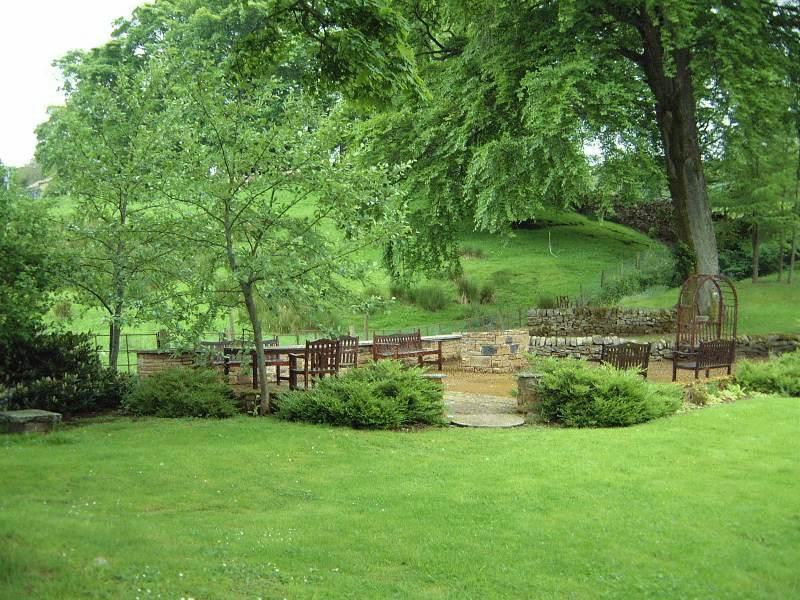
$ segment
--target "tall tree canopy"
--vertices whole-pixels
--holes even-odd
[[[152,208],[162,200],[152,193],[154,131],[146,125],[159,110],[162,81],[155,70],[143,70],[136,56],[127,54],[119,43],[112,43],[88,53],[72,52],[57,62],[64,76],[65,106],[51,108],[49,120],[38,128],[37,158],[54,175],[53,189],[70,197],[75,206],[62,216],[60,224],[65,259],[70,267],[63,272],[67,284],[87,305],[101,308],[109,322],[109,366],[116,366],[123,326],[139,318],[149,318],[151,306],[158,305],[173,291],[165,274],[172,251],[163,227],[152,218]]]
[[[797,3],[769,1],[720,5],[711,2],[562,0],[519,2],[424,0],[397,0],[412,21],[417,56],[431,99],[405,98],[372,122],[365,134],[379,157],[416,162],[408,183],[420,203],[417,225],[429,234],[423,244],[437,240],[451,250],[455,236],[450,224],[470,215],[478,228],[497,230],[509,222],[533,217],[543,204],[569,205],[593,190],[594,183],[585,149],[590,145],[598,148],[603,158],[617,160],[623,155],[646,166],[657,158],[676,210],[680,235],[695,252],[700,271],[718,272],[718,257],[702,161],[714,150],[721,129],[729,124],[732,113],[744,106],[768,113],[788,109],[774,101],[786,84],[790,62],[787,49],[797,38],[800,15]],[[397,249],[401,255],[425,256],[413,247]]]

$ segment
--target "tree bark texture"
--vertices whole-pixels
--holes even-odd
[[[663,147],[668,184],[676,214],[679,237],[692,248],[696,257],[698,273],[719,274],[718,252],[703,167],[697,127],[696,106],[690,62],[691,55],[688,49],[676,49],[671,51],[671,58],[674,65],[674,73],[667,73],[660,28],[655,24],[644,9],[634,23],[642,38],[643,52],[637,61],[644,70],[647,82],[655,97],[655,110]]]
[[[115,317],[114,316],[109,324],[109,355],[108,364],[109,368],[115,370],[117,369],[121,334],[119,323]]]
[[[258,375],[260,400],[259,413],[263,415],[272,411],[271,403],[265,363],[265,359],[262,328],[255,301],[254,292],[252,285],[248,283],[243,283],[241,287],[253,331]]]
[[[759,276],[760,244],[759,227],[757,223],[754,223],[751,230],[752,256],[752,282],[757,284]]]

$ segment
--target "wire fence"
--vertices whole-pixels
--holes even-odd
[[[386,328],[381,327],[371,328],[367,331],[353,331],[355,335],[366,334],[364,339],[371,339],[375,335],[414,332],[419,330],[422,336],[444,335],[469,331],[482,331],[516,329],[526,327],[528,306],[518,306],[495,312],[478,314],[460,319],[414,326]],[[133,374],[137,373],[137,352],[142,351],[169,350],[169,344],[162,334],[153,333],[121,333],[120,338],[120,346],[117,363],[117,370]],[[252,344],[253,337],[251,329],[243,328],[237,332],[237,339],[233,340],[223,332],[210,332],[203,334],[201,343],[210,346],[229,343],[245,347]],[[279,345],[303,344],[308,341],[330,336],[330,332],[307,329],[289,333],[265,334],[265,339],[277,337]],[[110,336],[106,334],[92,334],[103,364],[108,365]]]

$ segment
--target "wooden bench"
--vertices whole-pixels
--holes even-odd
[[[616,368],[623,369],[636,369],[645,379],[647,376],[651,347],[651,343],[646,343],[642,344],[630,342],[613,345],[603,345],[601,352],[601,363],[610,365]]]
[[[400,360],[406,358],[416,358],[420,367],[429,364],[436,364],[438,370],[442,371],[442,341],[437,341],[437,348],[424,348],[419,329],[413,333],[399,333],[382,336],[378,335],[374,336],[372,349],[373,353],[373,360],[388,359]],[[425,361],[426,356],[436,356],[436,361]]]
[[[719,339],[700,343],[698,349],[686,349],[673,351],[673,373],[672,380],[675,381],[677,377],[677,370],[681,369],[694,371],[694,378],[698,379],[700,371],[705,371],[706,377],[709,377],[711,368],[726,368],[729,376],[735,359],[735,341]]]

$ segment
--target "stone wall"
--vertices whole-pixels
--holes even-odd
[[[503,373],[513,372],[523,368],[527,365],[526,353],[529,346],[530,336],[526,330],[506,330],[508,331],[464,333],[461,351],[461,362],[463,371],[472,372]]]
[[[627,342],[639,342],[639,340],[612,335],[606,336],[600,335],[592,336],[530,336],[529,353],[535,356],[539,356],[563,358],[569,357],[593,360],[599,360],[601,355],[603,345],[612,345]],[[658,359],[663,358],[671,358],[674,341],[663,339],[651,343],[651,357]]]
[[[676,316],[674,309],[632,309],[593,307],[577,307],[564,309],[533,309],[528,312],[529,333],[533,336],[580,336],[590,332],[594,335],[622,335],[671,333],[675,331]]]
[[[175,367],[189,367],[195,364],[196,354],[192,353],[184,353],[175,355],[168,351],[137,351],[137,372],[140,377],[145,377],[164,370]]]
[[[599,360],[601,354],[602,346],[627,342],[642,342],[643,340],[613,336],[596,335],[592,336],[531,336],[529,350],[530,354],[539,356],[568,357]],[[736,355],[740,358],[761,358],[793,351],[800,348],[800,335],[772,335],[768,336],[737,336]],[[651,359],[671,359],[674,346],[674,339],[661,339],[656,341],[651,341]]]

